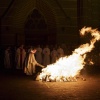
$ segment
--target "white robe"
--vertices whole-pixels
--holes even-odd
[[[57,59],[57,51],[56,50],[52,50],[51,53],[51,63],[55,63]]]
[[[38,47],[36,53],[35,52],[36,60],[39,64],[42,64],[42,48]]]
[[[22,52],[21,52],[19,47],[16,51],[15,59],[16,65],[16,69],[23,69],[23,64],[25,59],[26,53],[25,49],[22,49]],[[20,64],[22,63],[22,67]],[[22,59],[21,57],[22,54]],[[21,61],[22,61],[23,62],[21,62]]]
[[[30,53],[28,59],[27,66],[25,66],[24,73],[26,73],[26,75],[33,75],[34,72],[35,74],[35,69],[37,62],[35,59],[34,53]]]
[[[64,56],[64,52],[62,48],[58,48],[57,50],[57,54],[58,58],[59,60],[59,58]]]
[[[11,64],[10,54],[8,50],[5,50],[4,60],[4,64],[5,68],[10,69],[12,67]]]
[[[50,49],[48,48],[44,48],[43,51],[43,64],[45,67],[50,64]]]

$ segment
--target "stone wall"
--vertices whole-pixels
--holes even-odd
[[[25,43],[25,31],[24,33],[25,24],[27,20],[28,17],[33,10],[35,8],[36,8],[42,13],[44,17],[47,22],[49,35],[48,42],[52,43],[53,40],[55,44],[56,43],[65,43],[70,45],[71,44],[76,44],[80,42],[80,39],[78,25],[77,7],[78,7],[77,2],[78,0],[15,0],[13,4],[11,6],[8,11],[2,19],[1,22],[1,30],[0,34],[1,38],[1,44],[4,45],[9,45],[9,44],[13,45],[23,43]],[[81,28],[85,26],[90,26],[96,28],[96,27],[100,27],[100,17],[99,8],[100,0],[79,0],[80,1],[82,2],[82,8],[81,6],[82,12],[80,13],[82,13],[80,17],[81,21]]]

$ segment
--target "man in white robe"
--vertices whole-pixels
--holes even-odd
[[[34,48],[32,48],[27,56],[25,60],[25,64],[24,73],[27,75],[34,75],[36,72],[36,66],[45,67],[43,66],[37,62],[35,58],[35,54],[37,50]]]
[[[47,44],[45,48],[44,46],[43,53],[43,65],[46,66],[50,64],[50,50]]]
[[[64,50],[59,46],[58,45],[57,53],[58,59],[64,56]]]
[[[21,45],[21,46],[17,48],[15,56],[16,68],[17,69],[23,69],[24,66],[23,66],[26,54],[26,52],[24,48],[24,45]]]
[[[29,52],[28,59],[27,57],[28,61],[25,63],[27,63],[24,70],[24,73],[26,73],[26,75],[33,75],[34,72],[35,74],[35,66],[37,65],[37,61],[35,59],[34,52],[35,54],[36,50],[32,50]]]
[[[57,52],[54,46],[53,49],[51,52],[51,63],[55,63],[57,59]]]
[[[12,48],[8,47],[7,48],[5,51],[4,58],[4,67],[7,69],[11,69],[12,65],[11,60],[11,50],[10,49]]]
[[[39,44],[37,48],[36,47],[37,50],[35,54],[36,60],[39,64],[42,64],[42,49]]]

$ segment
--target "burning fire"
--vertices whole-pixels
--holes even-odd
[[[72,55],[68,56],[62,57],[56,61],[56,63],[48,65],[47,66],[46,68],[43,68],[41,73],[40,73],[38,77],[39,77],[39,80],[43,80],[50,81],[52,80],[57,81],[61,81],[61,80],[65,81],[69,81],[71,78],[72,80],[75,79],[75,75],[76,77],[79,73],[80,74],[81,69],[83,69],[86,63],[84,60],[85,60],[86,56],[87,53],[92,51],[92,50],[94,47],[95,42],[99,40],[100,40],[100,33],[97,29],[93,29],[90,27],[85,27],[81,29],[80,34],[84,36],[84,35],[89,33],[90,35],[91,33],[92,39],[91,38],[90,43],[83,44],[81,45],[73,51]]]

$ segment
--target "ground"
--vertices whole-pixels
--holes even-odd
[[[0,100],[100,100],[100,77],[99,77],[100,75],[85,75],[86,81],[84,81],[80,79],[79,78],[77,82],[47,82],[37,81],[33,80],[33,76],[28,76],[24,75],[22,71],[15,70],[13,71],[7,71],[4,70],[0,71]]]

